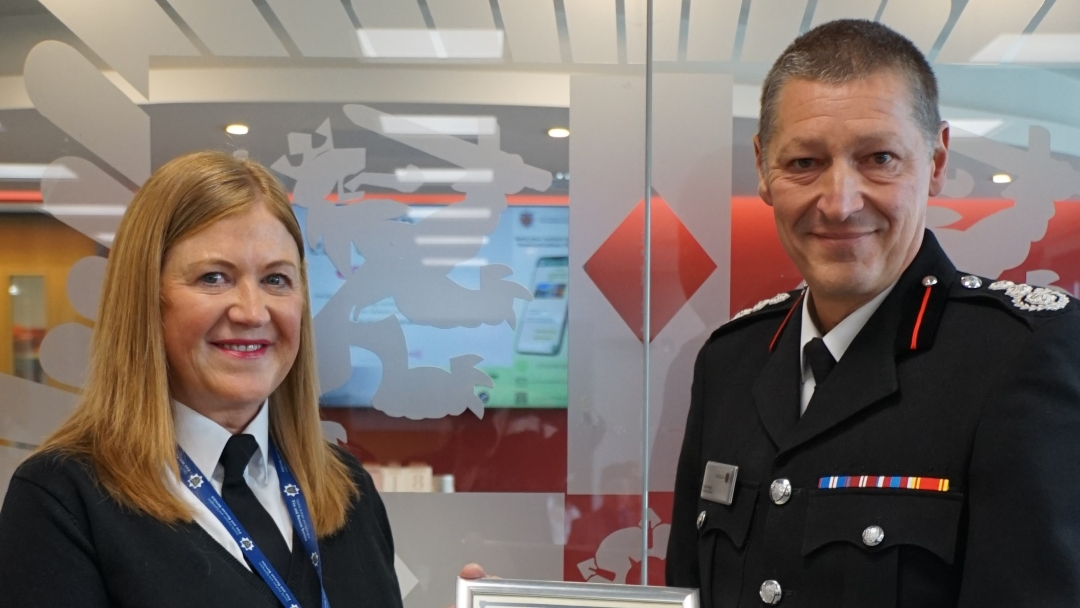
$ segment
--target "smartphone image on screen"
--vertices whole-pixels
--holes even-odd
[[[545,257],[538,259],[532,286],[533,300],[527,303],[517,336],[515,348],[519,354],[556,355],[561,347],[567,317],[568,257],[560,257]]]

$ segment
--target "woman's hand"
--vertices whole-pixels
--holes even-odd
[[[488,578],[483,568],[479,564],[473,563],[469,563],[463,567],[459,574],[459,577],[465,579],[477,579]],[[455,608],[453,605],[446,608]]]
[[[488,578],[484,570],[479,564],[473,563],[469,563],[463,567],[459,575],[460,578],[469,579],[475,579]]]

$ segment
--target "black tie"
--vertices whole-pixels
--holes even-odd
[[[822,385],[837,363],[822,338],[816,337],[806,344],[804,348],[804,356],[809,364],[817,386]]]
[[[283,580],[288,576],[291,553],[278,527],[270,515],[258,500],[244,479],[244,473],[252,457],[259,447],[255,437],[249,434],[237,434],[229,439],[220,457],[220,462],[224,470],[224,476],[221,495],[225,502]]]

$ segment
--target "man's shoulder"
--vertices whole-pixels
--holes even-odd
[[[988,307],[1021,322],[1033,330],[1050,320],[1065,316],[1080,320],[1080,303],[1071,294],[1057,287],[1041,287],[1005,280],[994,280],[970,274],[961,273],[960,277],[953,284],[949,292],[949,299],[960,303],[983,307]]]
[[[779,293],[771,297],[763,299],[754,305],[738,312],[726,323],[714,331],[710,337],[708,343],[721,337],[753,327],[769,319],[786,316],[797,303],[803,290],[801,288],[792,291]]]

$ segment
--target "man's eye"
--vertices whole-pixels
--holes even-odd
[[[807,158],[801,158],[793,161],[793,166],[798,169],[802,169],[803,170],[811,168],[814,164],[813,159]]]
[[[872,155],[871,159],[875,164],[882,165],[887,164],[892,161],[894,157],[891,153],[885,152],[879,152]]]
[[[223,274],[219,272],[209,272],[201,276],[200,279],[203,283],[210,284],[219,284],[223,283],[225,279]]]

